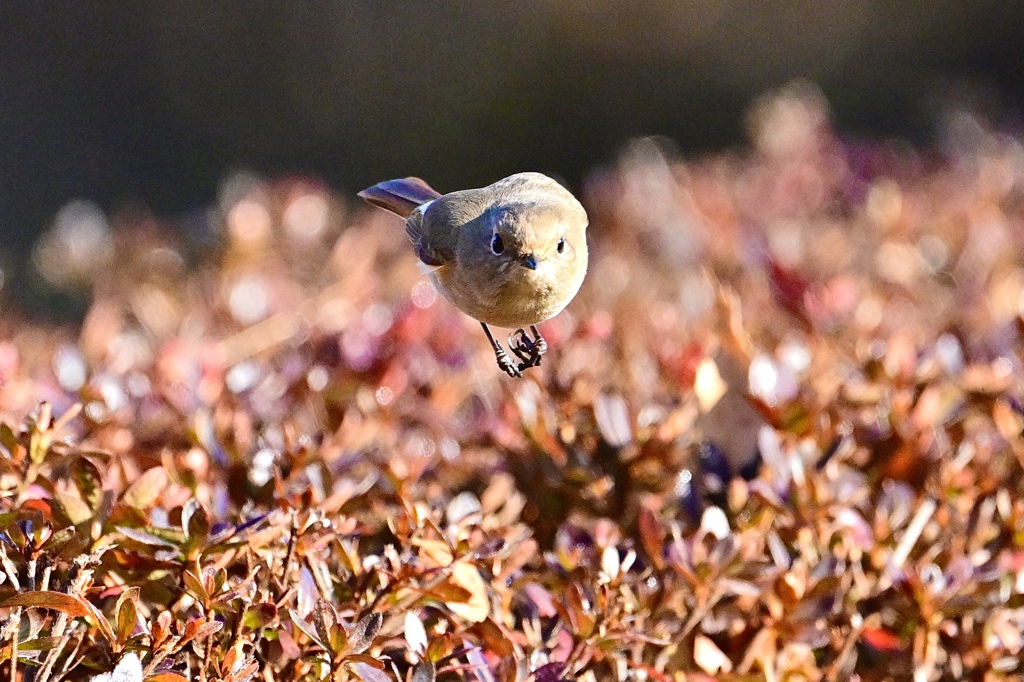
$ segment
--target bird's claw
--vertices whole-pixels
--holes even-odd
[[[496,350],[496,358],[498,366],[501,369],[512,378],[522,378],[522,367],[516,365],[504,350],[500,348]]]
[[[520,372],[528,368],[540,365],[543,356],[547,351],[547,343],[540,334],[535,332],[536,338],[531,338],[524,329],[517,329],[509,338],[509,347],[521,362],[518,368]]]

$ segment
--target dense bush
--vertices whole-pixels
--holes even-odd
[[[419,272],[398,221],[301,178],[266,181],[240,174],[225,184],[219,205],[178,232],[136,207],[107,218],[86,205],[71,205],[36,250],[36,263],[47,281],[92,300],[81,328],[63,329],[8,314],[0,342],[0,603],[3,615],[2,673],[15,680],[87,679],[116,668],[116,680],[320,680],[799,679],[957,679],[1021,675],[1024,619],[1024,407],[1020,372],[1024,268],[1024,148],[963,114],[943,154],[923,155],[895,143],[844,143],[832,133],[820,99],[798,88],[761,103],[752,116],[750,150],[684,163],[653,141],[637,142],[615,166],[594,172],[582,194],[591,215],[592,270],[576,303],[543,328],[552,350],[542,366],[516,382],[500,373],[478,326],[441,301]]]

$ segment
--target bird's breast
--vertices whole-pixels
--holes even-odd
[[[484,323],[502,327],[513,328],[537,324],[552,317],[562,310],[576,294],[581,283],[565,277],[551,268],[540,267],[535,271],[514,264],[508,269],[480,277],[476,277],[451,263],[431,273],[431,278],[441,294],[461,311]]]

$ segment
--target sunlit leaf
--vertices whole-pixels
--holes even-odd
[[[146,509],[152,506],[168,486],[169,480],[167,473],[163,468],[158,466],[148,470],[138,477],[128,488],[121,499],[127,505],[140,509]]]
[[[91,615],[92,611],[81,598],[69,594],[47,591],[37,591],[17,594],[3,601],[0,606],[4,608],[17,606],[45,608],[62,612],[74,617],[83,617]]]

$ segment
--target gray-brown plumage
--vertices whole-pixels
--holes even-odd
[[[518,173],[483,188],[457,191],[442,196],[416,177],[383,182],[359,193],[365,200],[406,218],[406,230],[419,258],[429,269],[430,277],[441,294],[463,312],[479,320],[492,343],[501,368],[515,377],[525,368],[538,365],[547,346],[535,326],[560,312],[573,298],[582,284],[587,269],[586,212],[571,193],[552,179],[539,173]],[[533,340],[520,328],[510,340],[511,349],[521,361],[517,366],[493,339],[488,324],[506,327],[532,327]]]

